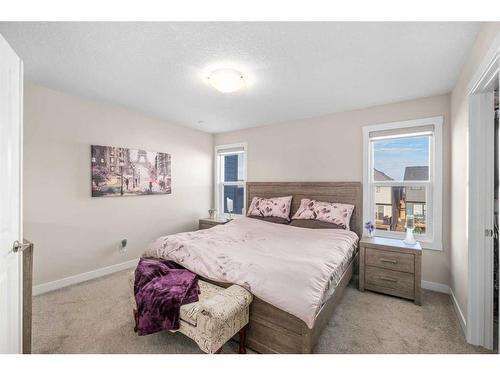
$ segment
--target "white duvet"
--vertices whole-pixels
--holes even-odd
[[[354,232],[338,229],[309,229],[271,223],[256,219],[240,218],[223,225],[219,225],[209,229],[160,237],[149,246],[143,256],[155,257],[174,261],[195,273],[211,280],[241,285],[259,298],[299,318],[312,328],[317,314],[323,303],[324,296],[333,292],[332,286],[337,284],[352,257],[359,237]]]

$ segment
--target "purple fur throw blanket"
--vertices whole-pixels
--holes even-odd
[[[140,336],[150,334],[164,330],[179,330],[180,307],[184,304],[192,303],[198,301],[198,296],[200,292],[197,275],[179,265],[172,261],[147,258],[141,258],[135,271],[134,293],[137,306],[136,326],[136,330]]]

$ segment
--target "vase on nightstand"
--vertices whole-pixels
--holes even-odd
[[[415,245],[416,241],[413,234],[413,231],[415,227],[415,223],[414,216],[412,215],[407,215],[406,222],[406,236],[403,242],[408,245]]]
[[[215,209],[209,209],[208,212],[209,212],[209,216],[211,220],[215,220],[217,215],[217,210]]]

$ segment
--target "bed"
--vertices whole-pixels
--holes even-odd
[[[292,215],[297,209],[302,198],[351,204],[355,206],[350,223],[350,231],[338,229],[313,229],[299,228],[248,218],[237,219],[225,225],[198,232],[189,232],[159,238],[149,246],[144,255],[174,260],[212,283],[224,286],[231,284],[240,284],[252,292],[254,299],[250,307],[250,320],[247,336],[247,346],[259,353],[311,353],[323,328],[328,321],[352,276],[357,259],[357,241],[362,232],[361,184],[357,182],[304,182],[298,183],[288,182],[256,183],[247,183],[247,207],[254,196],[269,198],[279,196],[293,196],[291,211]]]

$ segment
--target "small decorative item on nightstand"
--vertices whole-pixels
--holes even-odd
[[[421,256],[422,252],[420,244],[417,242],[413,245],[408,245],[403,240],[378,237],[363,237],[360,242],[359,275],[359,290],[364,291],[365,289],[396,296],[413,300],[415,304],[421,305]]]
[[[229,198],[226,198],[227,212],[228,210],[229,216],[229,220],[231,220],[232,219],[231,215],[233,211],[233,200]]]
[[[372,222],[371,221],[367,221],[369,222],[366,222],[364,227],[367,231],[368,233],[368,237],[373,237],[373,233],[375,228]]]
[[[208,210],[209,214],[209,218],[212,220],[216,219],[217,215],[217,210],[213,208]]]
[[[413,231],[415,227],[415,223],[414,216],[412,215],[407,215],[406,220],[406,236],[404,242],[405,244],[410,245],[415,245],[416,241],[413,234]]]

